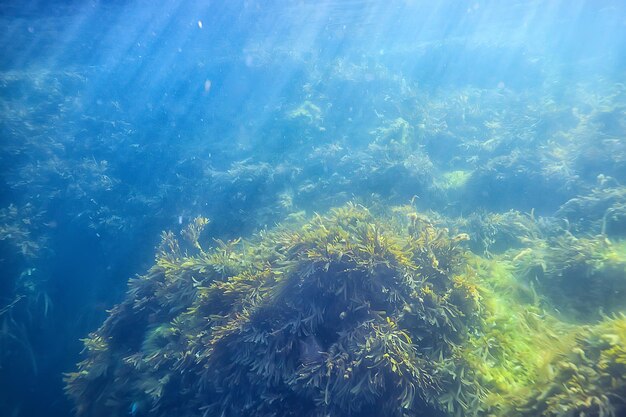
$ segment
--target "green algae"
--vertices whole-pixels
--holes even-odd
[[[460,170],[456,170],[443,173],[440,180],[436,181],[437,186],[445,190],[454,190],[463,188],[467,183],[471,177],[472,173],[471,171]]]

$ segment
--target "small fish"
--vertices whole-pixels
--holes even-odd
[[[133,417],[137,416],[138,413],[140,408],[140,403],[137,401],[133,401],[129,409],[129,415],[133,416]]]

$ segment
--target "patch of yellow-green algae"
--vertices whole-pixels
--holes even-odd
[[[549,299],[540,294],[533,284],[521,284],[522,280],[516,273],[515,256],[509,255],[487,259],[471,255],[468,262],[474,269],[481,292],[482,305],[486,310],[483,326],[479,332],[471,335],[463,350],[463,355],[474,371],[480,384],[487,392],[478,415],[499,416],[618,416],[624,409],[623,395],[626,391],[626,317],[620,313],[604,317],[597,323],[586,325],[580,325],[553,307]],[[615,247],[593,255],[605,262],[612,257],[611,268],[623,266],[623,242],[618,242]]]
[[[359,205],[349,204],[303,222],[299,220],[262,233],[249,241],[215,242],[214,248],[206,249],[198,242],[207,220],[198,218],[182,234],[182,242],[171,233],[164,234],[155,265],[145,276],[132,280],[126,299],[115,307],[102,327],[85,340],[86,358],[67,378],[67,392],[76,404],[78,415],[119,416],[133,413],[148,416],[317,416],[324,415],[364,417],[374,415],[406,417],[418,415],[467,416],[618,416],[624,409],[626,366],[626,318],[618,312],[585,325],[568,320],[555,305],[549,283],[564,267],[556,254],[534,237],[525,241],[527,246],[484,258],[465,250],[468,234],[449,232],[441,218],[415,211],[411,206],[402,206],[376,214]],[[577,261],[585,265],[597,255],[612,268],[622,263],[621,241],[602,254],[582,254]],[[531,251],[545,251],[544,257],[525,266]]]
[[[314,103],[310,101],[306,100],[297,107],[287,113],[287,118],[291,119],[295,119],[302,118],[310,122],[317,122],[321,121],[322,117],[322,111],[320,107]]]
[[[454,170],[442,174],[439,179],[435,180],[436,185],[440,188],[444,190],[454,190],[463,188],[467,183],[471,177],[473,171],[459,170]]]
[[[570,329],[542,309],[533,289],[520,284],[513,274],[513,267],[504,260],[496,258],[490,260],[472,256],[469,262],[475,268],[485,311],[484,327],[476,334],[472,335],[464,348],[464,354],[488,392],[484,402],[485,409],[498,414],[515,400],[523,397],[535,387],[541,377],[542,370],[550,361],[556,352],[567,346]],[[514,410],[507,411],[514,414]]]

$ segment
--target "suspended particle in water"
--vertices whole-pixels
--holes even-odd
[[[211,84],[212,86],[211,80],[207,79],[204,83],[204,92],[208,94],[211,88]]]
[[[203,28],[203,24],[201,20],[198,20],[197,24],[199,29],[202,29]]]

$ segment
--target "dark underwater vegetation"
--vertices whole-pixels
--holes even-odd
[[[0,1],[0,416],[361,417],[618,417],[626,415],[626,4],[620,0],[514,1],[235,0],[231,1],[24,1]]]

